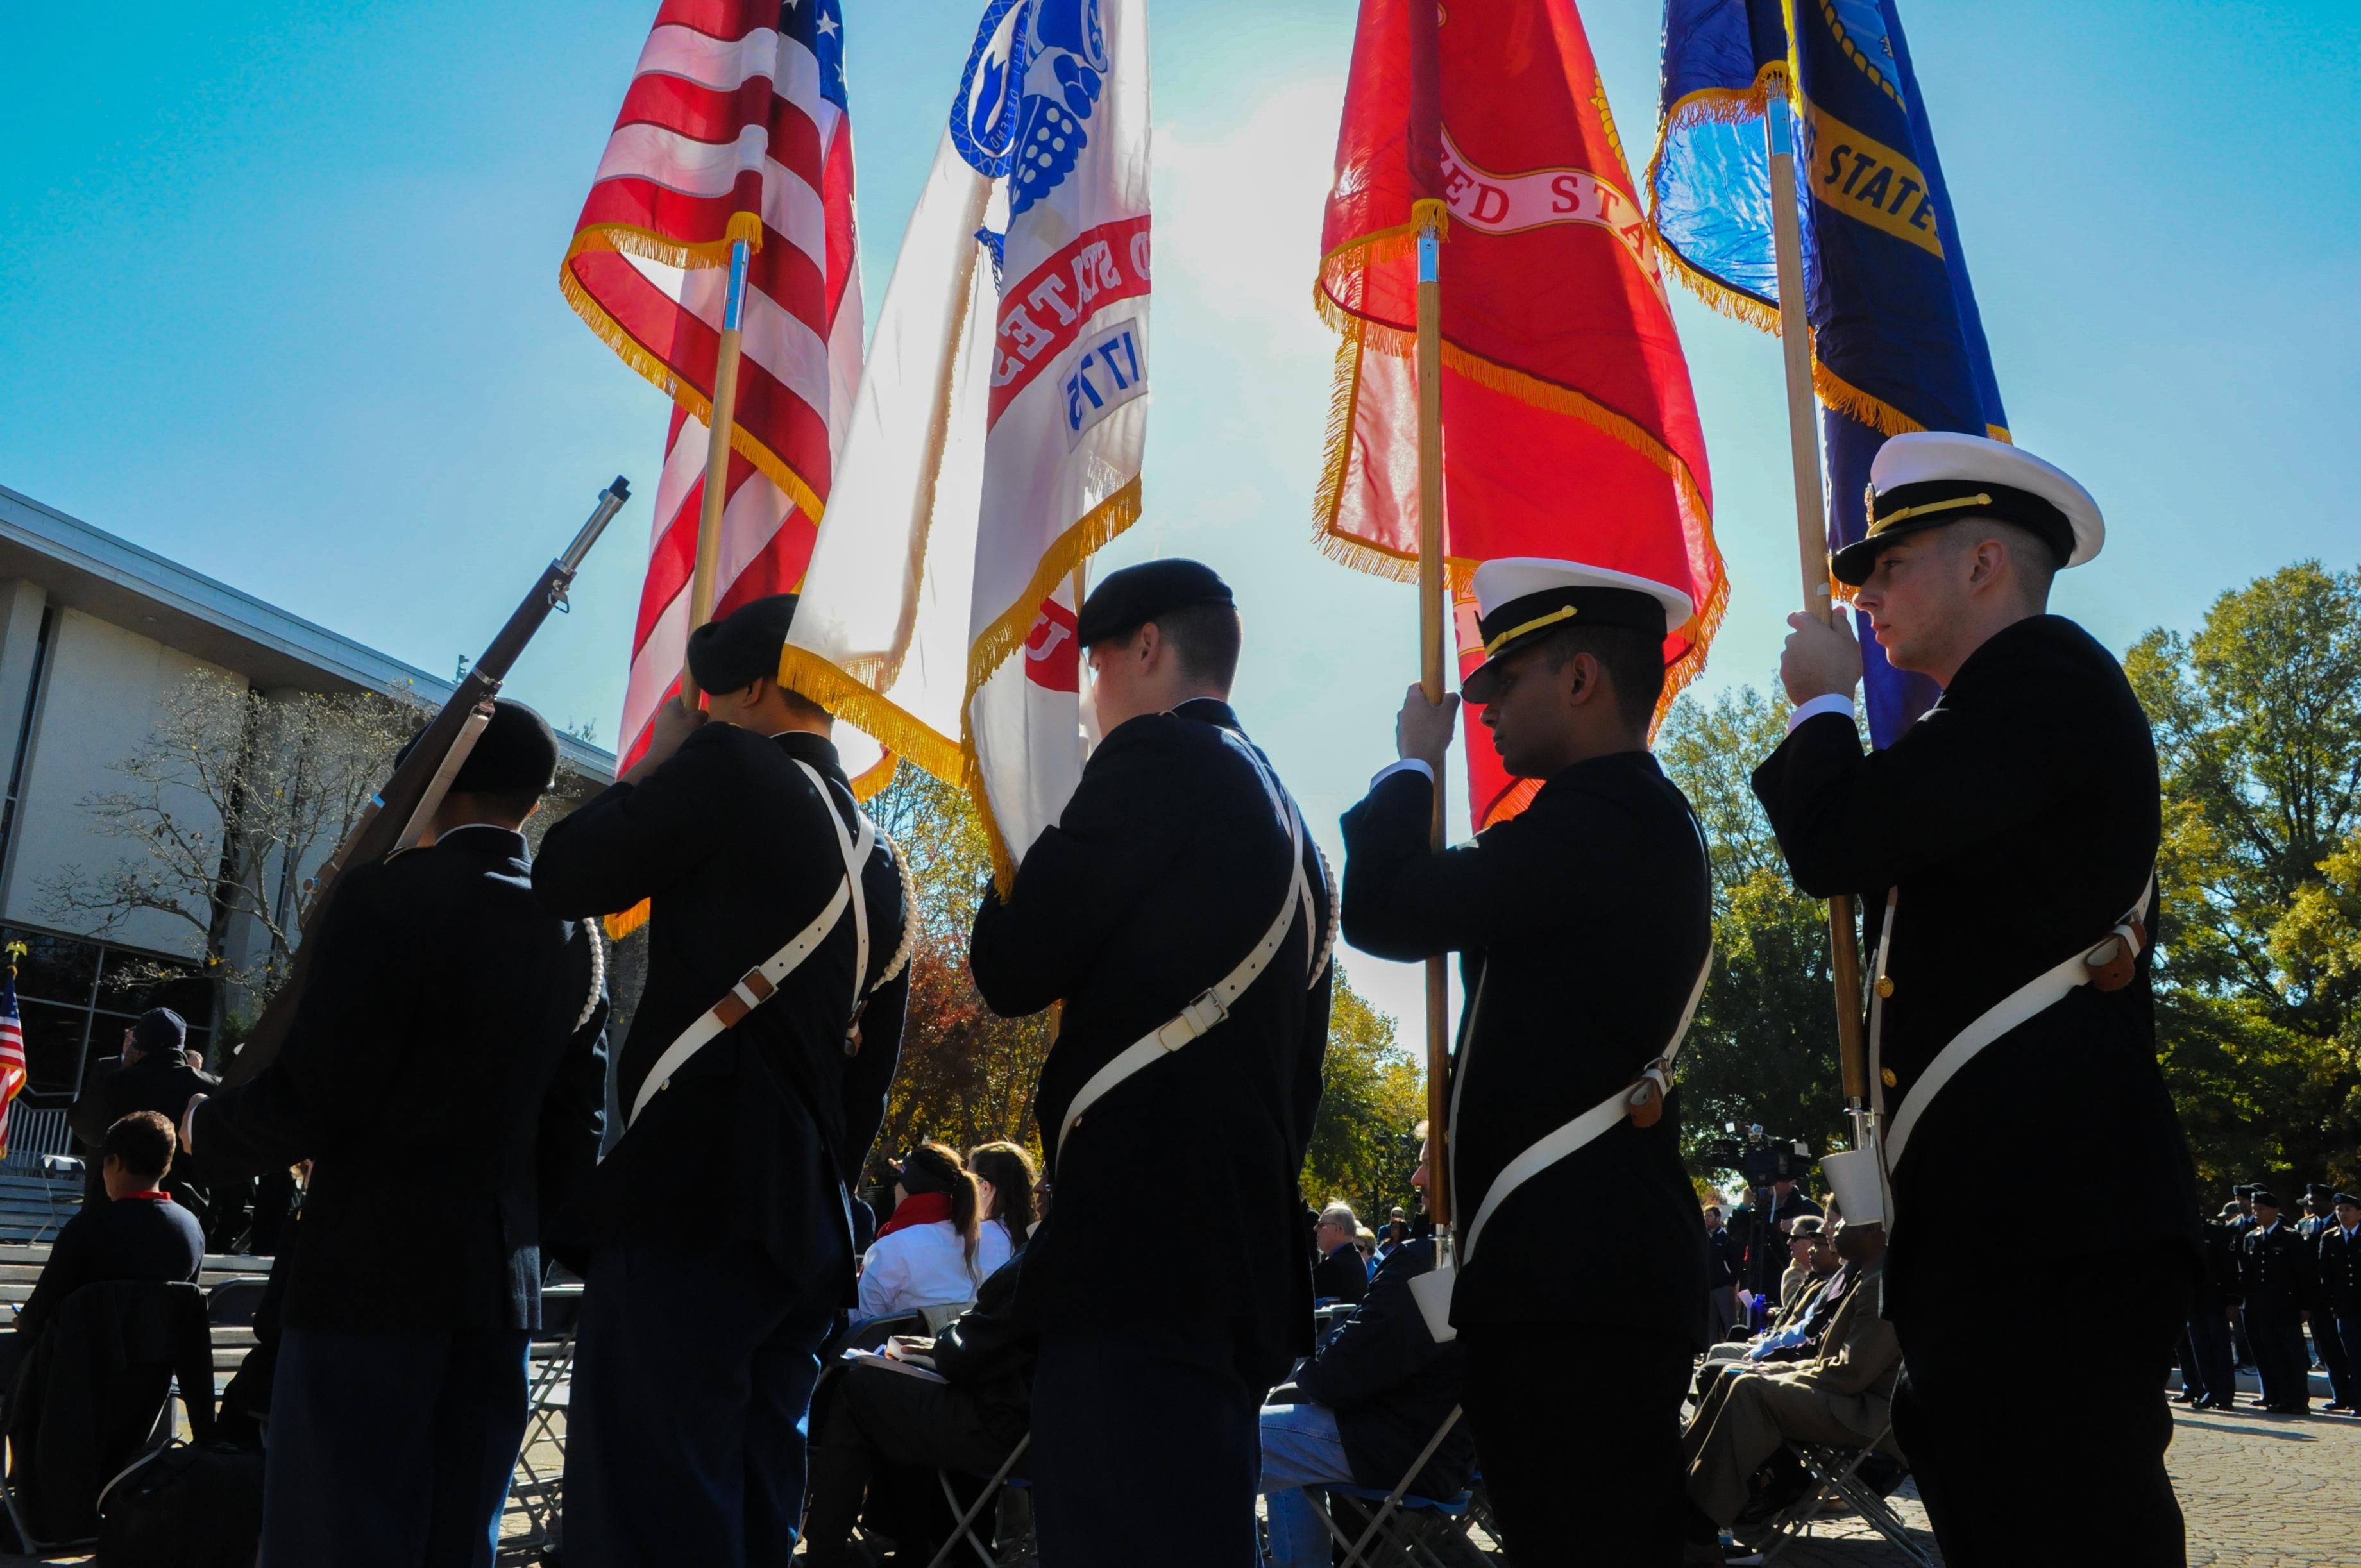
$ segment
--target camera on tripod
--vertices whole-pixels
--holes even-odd
[[[1761,1124],[1750,1124],[1742,1130],[1733,1122],[1725,1125],[1726,1138],[1716,1143],[1714,1155],[1726,1167],[1739,1170],[1747,1187],[1759,1190],[1769,1188],[1775,1180],[1803,1181],[1815,1158],[1803,1141],[1784,1142],[1768,1139]]]

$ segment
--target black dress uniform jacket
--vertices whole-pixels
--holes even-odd
[[[1812,895],[1861,894],[1869,938],[1876,938],[1888,889],[1898,885],[1878,1061],[1889,1119],[1938,1052],[1974,1019],[2037,975],[2100,942],[2141,896],[2156,861],[2160,828],[2158,766],[2149,725],[2115,659],[2071,620],[2042,615],[1998,631],[1968,658],[1937,704],[1888,749],[1865,753],[1849,717],[1824,713],[1802,722],[1752,777],[1798,886]],[[1985,1172],[2037,1170],[2055,1190],[2141,1191],[2147,1199],[2106,1234],[2109,1245],[2136,1251],[2167,1244],[2184,1255],[2192,1284],[2202,1267],[2193,1166],[2157,1063],[2148,950],[2129,986],[2110,993],[2085,985],[1983,1049],[1919,1116],[1895,1174],[1884,1315],[1896,1318],[1917,1292],[1941,1288],[1938,1272],[1980,1218]],[[2022,1240],[2038,1260],[2087,1254],[2091,1237],[2077,1227],[2035,1227]]]
[[[1057,1040],[1043,1067],[1035,1105],[1055,1203],[1027,1248],[1021,1303],[1043,1326],[1104,1323],[1109,1314],[1197,1323],[1229,1321],[1243,1334],[1244,1370],[1266,1387],[1311,1345],[1311,1250],[1298,1184],[1317,1108],[1331,996],[1324,950],[1331,906],[1322,865],[1307,834],[1301,851],[1315,916],[1297,914],[1279,951],[1223,1021],[1196,1040],[1132,1076],[1090,1109],[1062,1150],[1057,1134],[1071,1099],[1101,1067],[1227,975],[1266,933],[1290,884],[1289,838],[1253,766],[1223,734],[1244,734],[1226,703],[1200,699],[1120,724],[1095,750],[1062,817],[1027,852],[1005,903],[987,893],[972,933],[971,970],[983,997],[1001,1016],[1027,1015],[1063,1000]],[[1185,1162],[1193,1228],[1190,1262],[1134,1298],[1123,1290],[1137,1276],[1137,1218],[1143,1196],[1175,1158]]]
[[[543,910],[533,895],[527,847],[521,833],[482,824],[445,832],[436,842],[350,872],[316,934],[310,976],[280,1054],[257,1077],[196,1107],[192,1152],[203,1171],[248,1176],[313,1159],[285,1319],[292,1327],[467,1332],[539,1327],[542,1220],[567,1201],[592,1170],[603,1122],[607,1002],[591,934]],[[437,1265],[390,1287],[389,1256],[412,1243],[432,1247]]]
[[[69,1113],[71,1128],[91,1151],[86,1162],[84,1201],[94,1204],[106,1202],[97,1151],[107,1129],[121,1117],[144,1110],[160,1113],[177,1130],[189,1100],[198,1093],[212,1094],[219,1089],[219,1079],[192,1065],[181,1048],[145,1050],[138,1060],[125,1066],[120,1056],[100,1061]],[[175,1166],[162,1188],[203,1216],[207,1212],[209,1194],[192,1170]]]
[[[1645,751],[1591,758],[1552,775],[1523,813],[1437,855],[1427,848],[1433,784],[1414,769],[1391,773],[1345,816],[1344,937],[1378,958],[1411,960],[1458,950],[1466,1003],[1454,1059],[1453,1210],[1464,1234],[1501,1168],[1535,1142],[1630,1084],[1667,1047],[1710,945],[1709,869],[1687,802]],[[1680,1157],[1677,1090],[1653,1127],[1625,1122],[1522,1184],[1488,1219],[1471,1260],[1462,1260],[1453,1311],[1454,1323],[1553,1320],[1686,1335],[1701,1346],[1707,1335],[1706,1271],[1697,1200]],[[1576,1215],[1615,1215],[1620,1252],[1609,1279],[1590,1255],[1555,1242]]]
[[[2361,1232],[2349,1234],[2334,1222],[2318,1237],[2316,1259],[2322,1298],[2330,1312],[2338,1319],[2361,1319]]]
[[[847,1195],[876,1135],[898,1054],[907,988],[906,967],[871,995],[861,1016],[859,1053],[846,1053],[855,994],[855,929],[851,909],[773,996],[701,1049],[599,1163],[582,1212],[565,1223],[567,1245],[714,1250],[750,1242],[826,1299],[851,1300],[853,1251]],[[534,870],[534,888],[551,908],[585,916],[652,899],[646,981],[618,1064],[619,1102],[626,1113],[659,1055],[750,970],[767,960],[818,916],[845,878],[829,808],[851,829],[855,808],[833,744],[820,735],[791,730],[772,738],[715,721],[693,732],[672,758],[636,784],[615,784],[549,829]],[[903,937],[904,895],[896,866],[882,837],[862,873],[871,939],[864,994],[893,964]],[[830,801],[816,793],[798,759],[826,779]]]
[[[2316,1303],[2321,1294],[2312,1244],[2284,1222],[2267,1231],[2256,1226],[2241,1239],[2238,1258],[2239,1288],[2247,1312],[2290,1319]]]

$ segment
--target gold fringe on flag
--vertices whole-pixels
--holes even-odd
[[[974,697],[1002,663],[1022,647],[1039,614],[1038,605],[1085,560],[1128,529],[1141,514],[1141,482],[1136,476],[1073,524],[1044,552],[1024,592],[972,643],[961,709],[961,751],[969,792],[983,820],[994,863],[995,882],[1005,895],[1012,883],[1016,865],[994,818],[977,771],[971,715]]]
[[[1357,273],[1367,266],[1404,255],[1414,242],[1417,224],[1376,232],[1335,247],[1323,257],[1314,292],[1315,310],[1340,339],[1323,439],[1323,459],[1315,498],[1315,543],[1323,554],[1342,564],[1389,580],[1414,582],[1418,567],[1415,556],[1345,533],[1336,526],[1352,452],[1352,427],[1361,385],[1362,355],[1372,350],[1405,359],[1415,356],[1415,333],[1363,318],[1341,302],[1358,295]],[[1682,630],[1689,646],[1666,670],[1665,686],[1651,725],[1651,739],[1677,696],[1701,671],[1728,609],[1729,576],[1714,535],[1710,507],[1685,461],[1638,423],[1576,390],[1486,359],[1444,338],[1441,352],[1445,369],[1538,408],[1580,420],[1645,456],[1675,482],[1684,510],[1697,521],[1698,545],[1710,564],[1708,594]],[[1453,592],[1464,592],[1477,562],[1452,555],[1445,560],[1446,579]],[[1532,791],[1521,784],[1488,814],[1487,825],[1519,809]],[[1776,73],[1767,67],[1757,86]]]
[[[658,355],[641,343],[609,315],[572,272],[570,264],[575,256],[607,249],[671,262],[659,249],[667,244],[657,237],[617,225],[578,234],[561,266],[559,282],[562,295],[585,323],[625,364],[709,428],[711,422],[710,397],[680,378]],[[780,488],[815,526],[824,513],[824,504],[800,474],[733,420],[729,434],[731,447]],[[720,242],[721,262],[699,261],[697,266],[725,265],[730,241]],[[685,247],[683,254],[702,256],[708,247]]]
[[[1786,72],[1783,61],[1765,63],[1748,89],[1711,88],[1689,93],[1675,103],[1664,117],[1643,181],[1650,212],[1648,230],[1650,243],[1681,284],[1712,310],[1777,337],[1780,328],[1776,305],[1695,269],[1679,252],[1663,239],[1655,222],[1657,180],[1665,150],[1674,133],[1705,124],[1742,125],[1763,118],[1773,92],[1785,97]]]

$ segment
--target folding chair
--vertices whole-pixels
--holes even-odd
[[[1372,1552],[1380,1545],[1389,1550],[1389,1561],[1421,1568],[1442,1562],[1423,1542],[1424,1528],[1410,1523],[1410,1516],[1456,1522],[1469,1514],[1471,1499],[1467,1491],[1449,1501],[1415,1497],[1409,1491],[1413,1481],[1461,1419],[1461,1409],[1455,1405],[1390,1492],[1334,1483],[1324,1488],[1332,1500],[1340,1497],[1357,1505],[1367,1519],[1357,1537],[1347,1536],[1325,1509],[1318,1514],[1337,1545],[1346,1550],[1335,1568],[1374,1567],[1380,1561]]]
[[[206,1310],[209,1322],[215,1327],[251,1327],[269,1283],[267,1276],[239,1276],[218,1280],[206,1290]]]
[[[522,1541],[503,1541],[503,1557],[522,1550],[529,1555],[556,1552],[560,1544],[565,1433],[562,1422],[569,1408],[571,1371],[583,1289],[581,1285],[544,1286],[542,1294],[544,1326],[536,1334],[532,1350],[547,1350],[531,1366],[528,1387],[528,1423],[519,1452],[510,1497],[525,1510],[529,1529]],[[556,1453],[548,1475],[533,1462],[533,1449],[544,1442]]]
[[[1762,1557],[1766,1564],[1811,1530],[1811,1523],[1824,1503],[1832,1498],[1842,1501],[1920,1568],[1937,1568],[1936,1562],[1887,1502],[1884,1494],[1863,1472],[1873,1460],[1892,1460],[1890,1424],[1874,1442],[1859,1448],[1790,1442],[1788,1449],[1801,1464],[1813,1483],[1803,1496],[1778,1514],[1772,1525],[1773,1540],[1766,1545]]]
[[[950,1472],[938,1470],[938,1482],[956,1519],[952,1531],[925,1568],[946,1568],[962,1542],[972,1547],[983,1568],[1000,1568],[1000,1559],[974,1534],[974,1525],[988,1507],[995,1506],[1029,1446],[1029,1433],[1018,1442],[972,1504],[962,1510],[952,1486]]]

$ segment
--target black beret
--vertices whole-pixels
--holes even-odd
[[[1110,574],[1091,591],[1078,617],[1076,640],[1082,649],[1126,634],[1171,610],[1203,604],[1235,607],[1231,590],[1210,567],[1191,559],[1166,559],[1125,568]]]
[[[2334,1194],[2334,1204],[2337,1206],[2347,1206],[2361,1207],[2361,1198],[2348,1192],[2339,1191]]]
[[[686,659],[697,685],[708,694],[740,691],[758,678],[777,680],[784,645],[797,606],[797,595],[781,594],[755,599],[689,633]]]
[[[147,1011],[137,1018],[132,1027],[133,1042],[143,1051],[183,1049],[186,1040],[186,1024],[181,1015],[172,1009],[159,1007]]]
[[[552,728],[534,709],[509,699],[497,699],[489,721],[449,785],[453,792],[500,795],[545,791],[555,782],[559,749]],[[396,765],[406,760],[425,732],[423,727],[397,753]]]
[[[2275,1193],[2258,1188],[2250,1193],[2250,1202],[2256,1205],[2272,1207],[2276,1209],[2283,1207]]]

